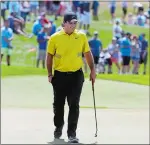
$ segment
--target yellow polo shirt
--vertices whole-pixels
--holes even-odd
[[[87,38],[85,34],[77,30],[76,30],[70,35],[66,34],[63,29],[53,35],[52,35],[48,42],[47,51],[49,53],[53,55],[54,55],[53,63],[54,67],[54,70],[57,70],[61,72],[76,71],[82,68],[83,64],[82,57],[82,53],[86,53],[86,52],[90,51],[90,49]]]

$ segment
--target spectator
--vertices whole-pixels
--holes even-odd
[[[36,66],[38,69],[40,60],[42,60],[42,65],[44,69],[45,67],[45,61],[46,55],[47,41],[49,39],[48,34],[48,32],[51,26],[49,22],[47,21],[45,21],[43,27],[39,33],[37,35],[37,39],[39,46],[37,57],[37,61]]]
[[[22,1],[20,5],[21,16],[24,20],[25,24],[26,22],[27,17],[29,14],[30,10],[30,6],[28,2],[26,1]]]
[[[90,2],[86,1],[88,2],[84,1],[83,4],[83,17],[82,15],[83,19],[83,24],[84,30],[85,30],[87,35],[90,36],[91,36],[89,32],[90,25],[91,23],[91,18],[90,9],[91,5],[90,7]]]
[[[116,37],[117,41],[121,36],[122,29],[120,25],[120,22],[117,18],[116,23],[113,27],[113,37]]]
[[[15,34],[20,34],[26,37],[29,37],[29,35],[23,30],[24,22],[22,19],[22,18],[19,17],[19,18],[14,14],[16,13],[11,13],[9,17],[8,15],[9,26],[13,31]]]
[[[140,59],[140,64],[144,64],[144,67],[143,74],[146,74],[146,67],[147,63],[148,49],[148,42],[145,38],[145,34],[142,34],[140,39],[141,45]]]
[[[135,18],[136,19],[131,12],[130,14],[129,12],[128,17],[127,24],[130,25],[135,25],[135,20],[136,22]]]
[[[52,5],[53,13],[55,16],[55,20],[57,20],[59,8],[60,8],[60,1],[53,1]]]
[[[80,1],[79,4],[79,6],[76,13],[78,18],[79,26],[79,30],[81,30],[83,25],[83,14],[84,16],[83,11],[84,11],[83,6],[84,6],[82,1]]]
[[[119,45],[117,43],[117,39],[114,37],[113,36],[112,42],[113,43],[109,44],[108,49],[109,54],[110,52],[111,58],[112,63],[110,64],[115,63],[116,67],[117,65],[118,73],[120,73],[119,58]],[[109,66],[109,71],[112,72],[112,65]]]
[[[141,46],[140,42],[137,37],[138,36],[133,36],[131,44],[131,57],[133,64],[133,68],[132,73],[134,74],[138,74],[139,63],[140,57],[140,50]]]
[[[19,15],[20,17],[20,5],[19,1],[15,0],[17,1],[10,1],[9,4],[9,13],[16,13],[17,18]]]
[[[122,64],[122,73],[124,74],[125,73],[129,73],[130,69],[130,61],[131,47],[131,40],[130,42],[131,33],[127,32],[124,39],[122,40],[121,45],[121,53],[123,61]]]
[[[39,1],[30,1],[30,15],[31,17],[33,13],[34,17],[33,22],[35,22],[38,14],[39,6]]]
[[[39,16],[37,21],[35,22],[34,23],[32,30],[33,33],[36,37],[40,31],[41,31],[43,23],[43,18],[40,16]]]
[[[139,10],[139,15],[137,17],[137,25],[141,26],[145,26],[146,22],[146,18],[143,12],[145,10],[142,8],[140,9]]]
[[[89,45],[91,49],[91,51],[93,55],[95,65],[95,69],[98,73],[98,65],[100,52],[102,49],[102,43],[98,38],[98,32],[96,31],[95,30],[93,38],[89,40]]]
[[[125,19],[127,14],[127,9],[128,5],[127,4],[127,0],[123,0],[122,3],[122,9],[123,13],[122,20],[125,25],[126,23]]]
[[[9,28],[9,22],[10,21],[6,20],[4,21],[4,25],[1,29],[1,62],[4,55],[6,55],[7,65],[10,66],[10,58],[12,51],[12,47],[11,42],[13,39],[13,32],[11,28]]]
[[[5,21],[6,15],[5,13],[7,8],[7,3],[5,1],[1,1],[1,15],[3,19],[3,21]]]
[[[109,4],[111,17],[111,23],[113,23],[115,18],[115,14],[116,6],[116,0],[110,0]]]
[[[98,16],[99,6],[99,2],[100,1],[97,0],[93,1],[92,5],[93,13],[93,20],[98,20]]]

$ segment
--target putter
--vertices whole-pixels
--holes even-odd
[[[97,125],[97,119],[96,110],[95,97],[94,87],[94,83],[92,81],[92,85],[93,97],[94,105],[95,117],[96,126],[96,130],[95,137],[97,137],[98,128]]]

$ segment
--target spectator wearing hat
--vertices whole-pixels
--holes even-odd
[[[41,30],[43,26],[42,27],[43,23],[43,17],[42,16],[38,16],[37,22],[36,20],[33,25],[32,32],[36,37]]]
[[[88,42],[89,42],[89,47],[90,45],[91,50],[94,60],[95,68],[97,72],[98,70],[98,65],[100,52],[102,49],[102,42],[98,39],[98,35],[99,37],[97,30],[96,32],[95,30],[94,35]]]
[[[117,18],[115,24],[113,27],[113,37],[116,37],[117,41],[121,36],[122,29],[120,25],[120,22]]]

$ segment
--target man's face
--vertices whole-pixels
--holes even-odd
[[[94,34],[94,38],[97,39],[98,38],[98,34]]]
[[[71,21],[64,23],[64,28],[70,33],[72,33],[76,28],[78,21],[76,20],[71,20]]]

